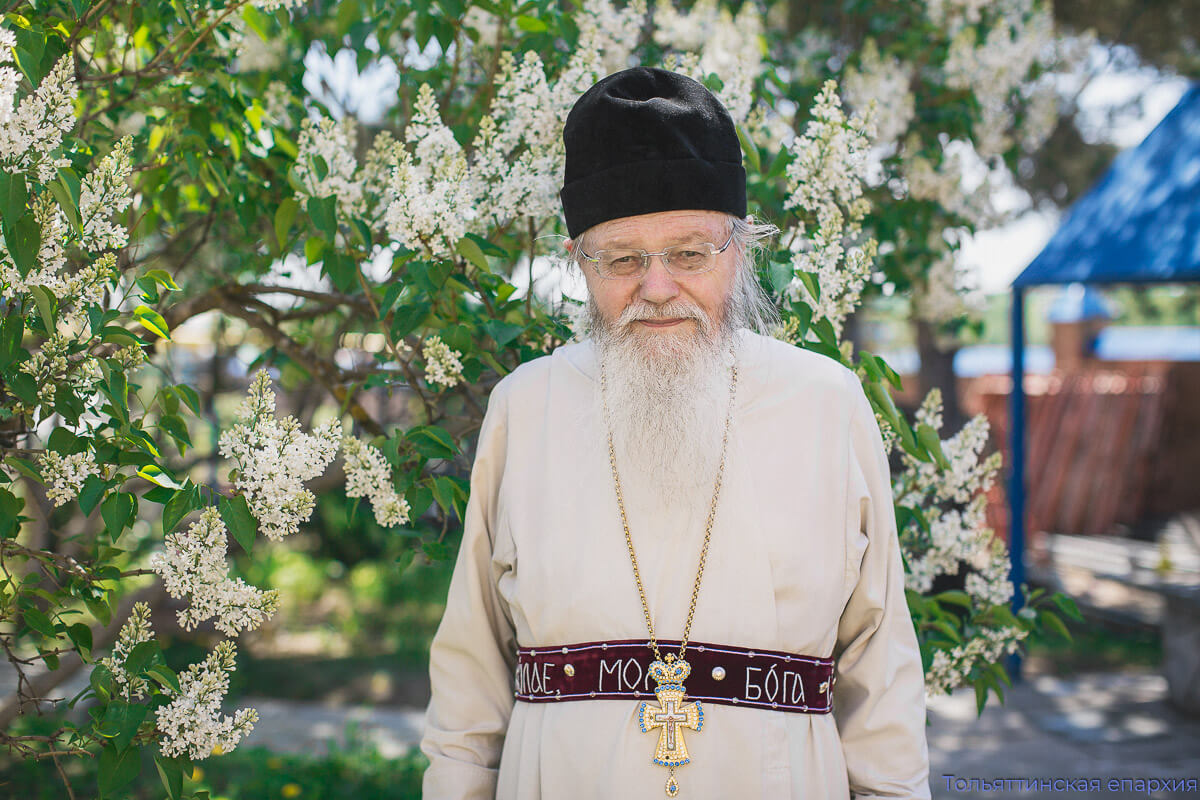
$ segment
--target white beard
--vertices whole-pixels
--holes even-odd
[[[602,319],[594,301],[588,300],[587,320],[606,379],[605,397],[623,495],[637,494],[667,509],[701,502],[700,514],[706,515],[718,468],[730,399],[730,369],[735,329],[729,324],[714,325],[696,305],[684,300],[660,306],[634,302],[611,324]],[[670,329],[654,330],[633,321],[639,319],[691,317]],[[599,382],[596,393],[598,418],[603,419]],[[727,307],[722,319],[732,319]]]

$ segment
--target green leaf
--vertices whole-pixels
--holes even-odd
[[[412,427],[406,432],[405,437],[411,442],[418,453],[427,458],[449,459],[454,457],[458,449],[451,435],[441,427],[426,425]]]
[[[274,219],[274,229],[277,241],[281,250],[286,247],[289,232],[299,209],[299,202],[290,196],[282,201],[276,211]]]
[[[140,305],[134,309],[134,315],[142,325],[156,335],[163,339],[170,340],[169,328],[164,318],[158,312],[146,305]]]
[[[49,638],[55,638],[57,635],[54,624],[44,613],[35,608],[23,608],[22,613],[25,624],[34,630]]]
[[[108,667],[103,664],[95,664],[89,674],[89,683],[98,696],[106,699],[109,695],[109,687],[111,687],[113,681],[112,674]]]
[[[225,524],[244,551],[248,554],[252,553],[253,544],[257,531],[257,521],[251,512],[246,499],[244,495],[237,495],[231,498],[220,497],[218,503],[220,513]]]
[[[481,270],[485,272],[490,272],[491,270],[485,255],[477,242],[470,238],[464,237],[457,242],[456,250]]]
[[[93,636],[89,626],[82,623],[73,623],[67,629],[67,635],[78,649],[84,658],[90,660],[90,655],[93,645]]]
[[[183,777],[183,766],[181,757],[167,757],[157,752],[154,755],[154,761],[163,784],[167,792],[169,800],[179,800],[182,793]]]
[[[146,675],[153,679],[165,688],[169,688],[177,695],[180,691],[180,687],[177,674],[167,666],[161,663],[154,663],[146,671]]]
[[[413,562],[416,551],[409,547],[404,548],[396,559],[397,575],[402,574]]]
[[[29,197],[25,179],[23,174],[13,174],[0,169],[0,219],[7,220],[17,220],[26,214]],[[5,232],[6,239],[9,233]]]
[[[10,244],[9,252],[21,276],[25,276],[37,265],[37,258],[41,242],[41,228],[31,214],[26,214],[18,219],[11,227],[12,235],[6,237]]]
[[[340,252],[330,251],[325,254],[322,264],[322,271],[329,276],[335,287],[340,291],[346,293],[351,292],[358,284],[358,275],[356,263],[353,257]]]
[[[92,613],[103,625],[107,626],[111,621],[112,610],[109,604],[102,599],[90,598],[85,598],[85,604]]]
[[[113,343],[125,346],[133,346],[140,345],[143,343],[127,330],[119,326],[111,325],[103,327],[100,332],[102,341],[106,343]]]
[[[100,515],[104,520],[104,529],[108,530],[108,536],[115,544],[137,511],[138,501],[130,492],[115,492],[108,495],[100,505]]]
[[[118,749],[114,743],[109,743],[103,749],[100,756],[98,778],[99,790],[102,795],[109,795],[130,783],[140,774],[140,756],[141,750],[137,748]]]
[[[152,483],[170,489],[178,489],[183,488],[172,477],[158,466],[154,464],[148,464],[139,469],[137,473],[139,476]]]
[[[498,320],[487,320],[483,326],[496,342],[498,348],[504,348],[525,330],[524,326],[508,323]]]
[[[129,746],[145,718],[149,709],[147,705],[140,703],[127,703],[115,700],[107,706],[104,722],[105,726],[114,731],[113,742],[118,748],[123,750]]]
[[[325,240],[333,242],[337,233],[336,200],[335,195],[321,198],[310,197],[307,202],[307,210],[314,225],[324,236]]]
[[[519,15],[516,19],[516,23],[521,30],[532,33],[540,33],[548,31],[548,26],[543,20],[527,15]]]
[[[189,513],[202,505],[198,488],[189,481],[185,481],[185,486],[177,491],[164,506],[162,516],[162,524],[164,536],[170,534],[175,531],[180,521]]]
[[[182,455],[184,448],[192,446],[186,426],[182,418],[176,414],[168,414],[160,417],[159,422],[160,428],[165,431],[180,444],[180,450]]]
[[[927,451],[931,454],[942,469],[949,469],[950,464],[942,449],[939,435],[929,424],[922,422],[917,425],[916,433],[918,440]]]
[[[1056,592],[1051,598],[1056,605],[1068,616],[1078,621],[1083,621],[1084,617],[1078,608],[1076,603],[1070,596]]]
[[[24,320],[22,316],[14,313],[6,316],[0,324],[0,371],[12,364],[21,348],[21,344],[24,331]]]
[[[1068,641],[1072,641],[1073,637],[1067,627],[1058,616],[1049,611],[1044,610],[1037,613],[1038,619],[1043,626],[1059,634]]]
[[[146,272],[145,277],[149,278],[157,284],[168,290],[174,291],[178,291],[180,288],[169,273],[162,269],[151,269]]]
[[[53,329],[55,318],[53,311],[55,304],[55,298],[46,287],[37,284],[28,287],[28,291],[33,298],[38,309],[40,315],[47,329]]]
[[[126,673],[131,677],[138,677],[153,664],[162,662],[161,646],[157,640],[152,639],[147,641],[140,642],[133,647],[126,659],[123,666]]]
[[[109,487],[109,483],[97,475],[91,475],[83,482],[78,498],[79,505],[85,516],[91,514]]]
[[[196,416],[199,416],[202,412],[199,395],[192,387],[182,384],[178,384],[173,387]]]
[[[431,308],[430,302],[425,301],[419,301],[414,303],[403,305],[394,310],[391,331],[394,340],[398,340],[403,338],[414,331],[429,315]]]
[[[749,171],[753,174],[757,174],[761,172],[761,163],[757,147],[743,125],[739,124],[736,127],[736,132],[742,148],[743,153],[745,154]]]
[[[768,277],[773,291],[778,294],[782,294],[790,284],[796,274],[794,268],[790,263],[771,260],[768,266]]]

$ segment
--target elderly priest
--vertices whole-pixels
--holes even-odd
[[[638,66],[604,77],[578,99],[564,124],[565,182],[560,193],[569,235],[567,252],[583,271],[589,292],[584,338],[519,367],[495,385],[479,435],[462,544],[431,654],[432,695],[421,748],[431,761],[424,778],[424,800],[653,798],[929,798],[923,666],[906,599],[887,460],[874,414],[854,372],[833,360],[767,336],[774,308],[754,277],[755,242],[772,229],[747,218],[746,179],[734,125],[726,109],[702,84],[674,72]]]

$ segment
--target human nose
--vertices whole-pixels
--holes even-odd
[[[639,296],[647,302],[658,304],[668,301],[679,294],[679,288],[672,274],[667,270],[664,256],[658,253],[648,256],[649,261],[639,287]]]

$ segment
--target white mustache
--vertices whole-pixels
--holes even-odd
[[[701,309],[691,304],[682,304],[678,303],[664,306],[652,306],[644,303],[629,306],[621,314],[617,321],[617,326],[623,326],[641,320],[683,319],[690,318],[703,322],[707,317]]]

